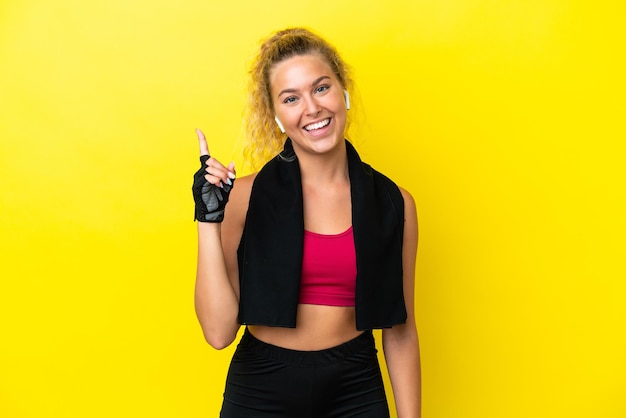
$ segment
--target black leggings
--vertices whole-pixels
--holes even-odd
[[[372,332],[368,330],[354,339],[333,348],[317,351],[295,351],[265,343],[257,339],[246,329],[233,357],[228,374],[220,418],[254,418],[258,417],[289,418],[337,418],[350,417],[389,418],[389,412]]]

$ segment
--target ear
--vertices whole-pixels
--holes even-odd
[[[349,110],[350,108],[350,99],[349,94],[347,90],[344,90],[344,94],[346,106],[346,109]]]
[[[285,130],[282,124],[276,115],[275,116],[275,120],[279,128],[282,133],[285,133]]]

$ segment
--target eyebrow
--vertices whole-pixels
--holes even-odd
[[[311,87],[312,87],[318,84],[323,80],[326,79],[330,79],[330,77],[325,75],[318,78],[311,83]],[[278,97],[286,93],[293,93],[299,91],[296,89],[291,88],[289,89],[285,89],[280,92],[277,96]]]

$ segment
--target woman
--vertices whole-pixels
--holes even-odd
[[[225,165],[210,156],[204,134],[198,130],[202,166],[194,177],[194,195],[198,225],[199,252],[195,296],[197,315],[208,343],[219,350],[233,343],[241,324],[247,325],[228,372],[221,417],[389,417],[389,413],[371,329],[382,328],[383,346],[399,418],[420,417],[420,370],[418,341],[413,312],[415,258],[417,243],[417,222],[414,202],[410,194],[363,162],[345,137],[351,81],[346,65],[332,46],[308,30],[298,28],[279,31],[262,44],[251,73],[247,130],[253,140],[252,152],[282,151],[255,174],[235,180],[234,164]]]

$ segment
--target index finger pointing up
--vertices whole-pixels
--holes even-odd
[[[196,131],[198,138],[200,150],[200,156],[206,155],[210,155],[209,152],[208,145],[205,136],[201,130],[197,128],[196,127]]]

